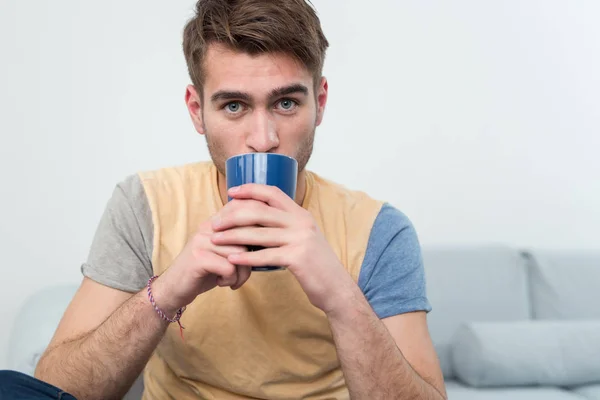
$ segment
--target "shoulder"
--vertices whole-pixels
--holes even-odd
[[[412,222],[407,215],[389,203],[385,202],[382,206],[375,221],[373,228],[374,238],[381,237],[386,237],[389,239],[403,231],[408,230],[415,230]]]
[[[87,261],[81,265],[81,270],[84,275],[107,286],[133,293],[142,288],[152,273],[151,255],[153,251],[153,219],[145,193],[138,175],[134,174],[126,177],[115,185],[113,192],[99,221],[89,252]]]
[[[141,179],[138,174],[132,174],[127,176],[115,185],[112,196],[108,202],[105,213],[107,217],[114,221],[114,224],[121,225],[130,229],[138,229],[141,227],[144,232],[148,234],[151,232],[152,222],[152,217],[147,196]]]
[[[190,178],[204,175],[209,176],[214,170],[214,164],[208,161],[202,162],[190,163],[151,170],[140,171],[136,174],[143,185],[156,182],[165,183],[171,181],[176,181],[189,180]]]
[[[312,171],[307,171],[307,179],[311,180],[313,190],[312,197],[322,204],[329,205],[350,214],[359,213],[368,209],[377,213],[379,212],[384,203],[383,201],[373,198],[364,191],[353,189],[341,184],[325,178]]]
[[[146,195],[152,206],[159,199],[166,199],[171,202],[174,198],[179,202],[183,202],[187,198],[192,198],[198,191],[200,187],[211,187],[216,185],[216,168],[212,162],[197,162],[154,170],[137,172],[137,174]]]
[[[420,245],[416,231],[413,224],[406,214],[395,207],[388,203],[384,203],[373,224],[369,237],[366,253],[365,262],[363,266],[365,275],[370,276],[370,272],[375,268],[375,265],[387,258],[391,260],[399,258],[410,259],[418,264],[420,263],[421,252]]]
[[[203,180],[210,180],[213,164],[209,162],[198,162],[152,170],[140,171],[127,176],[117,183],[108,204],[107,211],[117,219],[126,219],[137,220],[138,224],[150,228],[153,222],[153,209],[156,205],[157,199],[164,198],[181,197],[182,192],[184,196],[197,183]]]
[[[113,196],[117,201],[121,200],[135,203],[145,198],[144,190],[140,176],[137,174],[130,174],[116,184]]]
[[[379,317],[383,318],[407,312],[421,310],[428,312],[432,309],[426,297],[425,278],[424,269],[419,239],[413,224],[405,214],[390,204],[384,204],[373,225],[358,282],[361,289]]]

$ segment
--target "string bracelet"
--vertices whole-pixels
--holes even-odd
[[[178,323],[180,330],[180,335],[184,341],[183,330],[184,328],[181,323],[180,319],[182,315],[185,310],[185,306],[177,310],[176,315],[172,318],[170,318],[158,307],[152,294],[151,283],[159,277],[155,275],[148,280],[147,287],[148,298],[153,307],[160,317],[162,319],[173,324],[174,322]]]

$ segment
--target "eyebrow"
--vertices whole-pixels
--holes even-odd
[[[250,101],[250,96],[247,94],[240,91],[232,91],[222,90],[215,93],[211,96],[212,103],[224,100],[242,100],[248,102]]]
[[[274,98],[291,94],[302,93],[300,94],[308,95],[308,89],[305,85],[299,84],[293,84],[291,85],[277,88],[271,91],[269,98],[273,99]]]
[[[251,102],[251,97],[249,94],[239,91],[234,91],[222,90],[215,93],[211,96],[211,100],[213,103],[215,102],[227,100],[241,100],[247,102]],[[292,94],[299,93],[303,94],[307,96],[309,92],[308,88],[302,84],[294,84],[286,86],[273,89],[269,95],[269,99],[274,99],[274,98]]]

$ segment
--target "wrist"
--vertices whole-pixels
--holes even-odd
[[[174,318],[179,310],[186,305],[184,304],[180,304],[173,295],[172,285],[171,285],[166,276],[162,275],[148,284],[144,289],[146,296],[146,301],[151,303],[148,294],[149,289],[155,304],[151,304],[159,309],[169,318]]]
[[[323,310],[328,318],[337,318],[340,316],[348,315],[350,311],[356,310],[366,301],[360,289],[351,278],[350,282],[330,292],[334,294],[330,297],[324,310]]]
[[[186,307],[178,308],[173,317],[170,316],[172,309],[172,305],[165,307],[166,311],[158,307],[154,298],[151,285],[154,281],[159,278],[156,276],[152,276],[148,281],[147,286],[148,298],[154,309],[160,318],[162,320],[171,323],[175,322],[179,325],[181,337],[183,340],[183,330],[184,328],[180,320],[182,315]],[[160,288],[165,286],[159,286],[159,294],[160,292]],[[165,302],[166,305],[170,303]]]

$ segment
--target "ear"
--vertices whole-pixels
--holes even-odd
[[[199,95],[196,89],[193,85],[188,85],[186,88],[185,101],[191,118],[194,126],[197,132],[201,134],[205,133],[203,118],[202,107],[202,103]]]
[[[328,96],[328,83],[326,78],[322,77],[320,82],[317,88],[317,113],[316,126],[319,126],[321,124],[324,114]]]

